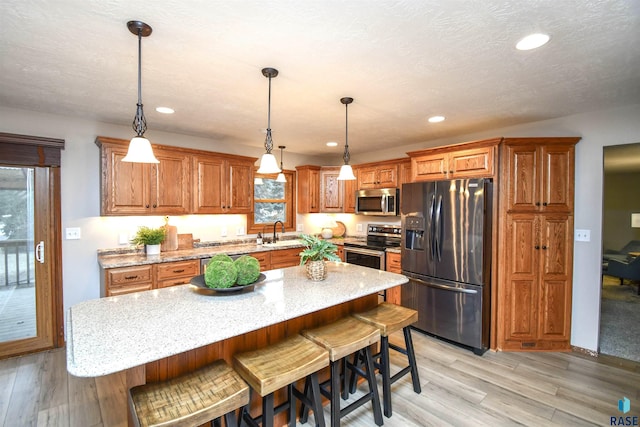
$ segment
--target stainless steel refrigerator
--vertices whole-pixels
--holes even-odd
[[[491,204],[492,182],[486,179],[463,179],[457,180],[403,184],[402,190],[401,212],[402,234],[401,250],[403,273],[411,279],[402,289],[402,304],[419,311],[419,320],[414,326],[423,331],[470,348],[477,354],[481,354],[489,348],[491,253]]]

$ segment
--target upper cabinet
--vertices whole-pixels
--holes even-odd
[[[568,213],[573,211],[574,147],[577,138],[549,138],[540,143],[536,143],[531,139],[510,138],[505,141],[505,171],[506,207],[508,212],[559,212]]]
[[[251,212],[253,197],[253,168],[256,158],[203,153],[192,155],[193,193],[193,213],[202,214],[228,214],[247,213]]]
[[[173,215],[197,213],[249,213],[252,208],[253,184],[253,165],[258,158],[229,155],[167,146],[153,145],[154,154],[160,163],[156,164],[126,163],[121,160],[127,153],[129,141],[98,136],[96,143],[101,149],[101,215]]]
[[[411,181],[433,181],[446,179],[492,177],[494,176],[497,148],[502,138],[491,139],[406,153],[411,157]]]
[[[344,181],[339,181],[338,178],[340,167],[329,167],[325,168],[321,168],[320,175],[320,212],[344,212]]]
[[[344,213],[355,213],[356,203],[356,193],[358,190],[358,183],[357,179],[355,180],[348,180],[344,181]],[[357,167],[353,166],[352,167],[355,176],[357,177],[358,173]]]
[[[320,212],[320,166],[308,165],[296,166],[297,174],[297,213],[316,213]]]
[[[394,188],[398,187],[398,163],[392,163],[382,162],[372,166],[359,166],[357,171],[358,189]]]
[[[121,161],[126,155],[128,148],[128,141],[102,137],[98,137],[96,142],[101,148],[101,215],[151,215],[184,214],[189,213],[190,203],[190,169],[189,158],[182,153],[177,152],[154,145],[154,153],[160,162],[159,164],[152,164],[130,163]]]

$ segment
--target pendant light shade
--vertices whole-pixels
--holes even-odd
[[[147,129],[146,120],[144,116],[142,100],[141,99],[141,39],[150,35],[152,31],[151,27],[145,23],[140,21],[129,21],[127,24],[129,31],[138,37],[138,99],[136,113],[132,125],[136,135],[130,142],[129,148],[127,154],[122,160],[124,162],[149,163],[159,163],[153,153],[151,145],[148,139],[143,136]]]
[[[273,148],[273,144],[270,125],[270,113],[271,91],[271,79],[276,77],[278,75],[278,71],[273,68],[262,68],[262,74],[269,79],[268,111],[268,122],[264,146],[265,146],[266,153],[262,155],[259,168],[257,173],[264,174],[272,174],[282,172],[278,166],[276,158],[271,152]]]
[[[283,172],[283,161],[282,163],[283,155],[283,149],[287,148],[285,147],[287,146],[278,146],[281,152],[280,167],[281,171],[278,175],[276,179],[277,182],[281,182],[283,183],[287,182],[286,178]]]
[[[353,172],[351,165],[349,165],[350,156],[348,144],[348,105],[353,102],[353,98],[348,97],[340,98],[340,102],[345,105],[345,148],[343,156],[344,163],[341,167],[337,180],[355,180],[356,178]]]

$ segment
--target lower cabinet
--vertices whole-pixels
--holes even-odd
[[[101,287],[101,296],[115,296],[135,292],[150,290],[153,288],[154,276],[154,265],[143,265],[141,266],[127,267],[108,269],[104,270]]]
[[[157,288],[161,288],[186,284],[188,284],[193,277],[199,274],[200,266],[199,260],[190,260],[186,261],[157,264],[155,265],[156,269]]]
[[[101,286],[101,297],[106,297],[187,284],[190,283],[191,278],[200,274],[200,259],[189,260],[125,267],[102,269]],[[286,249],[248,253],[259,261],[261,271],[295,266],[299,265],[300,259],[299,254],[303,248]]]
[[[387,252],[386,255],[386,271],[400,274],[402,273],[401,264],[401,254],[397,253]],[[400,285],[386,290],[386,301],[395,304],[402,305],[402,289],[404,285]]]
[[[559,214],[549,215],[510,214],[506,219],[506,239],[507,262],[501,266],[504,278],[504,292],[499,306],[504,312],[504,335],[503,350],[570,350],[571,297],[572,293],[572,244],[573,220],[572,216]]]
[[[271,269],[276,269],[290,267],[299,265],[300,261],[299,253],[304,249],[302,248],[292,248],[290,249],[276,250],[271,252]]]

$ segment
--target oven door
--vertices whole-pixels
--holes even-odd
[[[358,247],[345,246],[343,250],[345,262],[353,264],[372,268],[381,270],[385,270],[385,253],[384,251]]]

